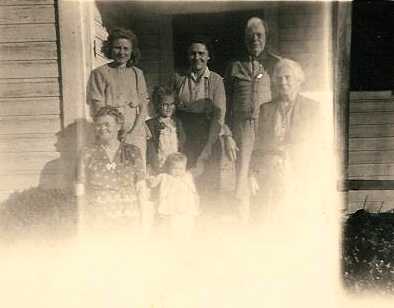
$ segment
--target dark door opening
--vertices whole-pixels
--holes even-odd
[[[394,64],[393,58],[394,48],[393,27],[392,23],[394,14],[394,3],[387,1],[370,1],[366,2],[354,2],[352,10],[352,28],[351,51],[351,80],[350,89],[353,91],[365,91],[394,90]]]
[[[187,55],[188,42],[194,35],[202,35],[206,37],[211,41],[213,49],[213,57],[208,64],[209,68],[223,76],[225,72],[226,66],[230,61],[236,58],[245,51],[244,38],[244,28],[248,19],[254,16],[264,18],[264,10],[257,10],[250,11],[244,11],[204,14],[196,14],[178,15],[173,18],[173,27],[175,66],[177,70],[188,68]]]

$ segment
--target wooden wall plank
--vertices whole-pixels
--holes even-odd
[[[359,102],[366,100],[375,101],[390,99],[394,99],[393,94],[391,90],[384,90],[382,91],[351,91],[350,94],[350,100],[353,101],[361,101]]]
[[[367,113],[352,113],[350,116],[350,125],[365,124],[394,124],[394,112],[369,112]]]
[[[372,177],[381,176],[390,177],[394,180],[394,164],[354,164],[348,166],[349,176],[352,178],[366,179]]]
[[[3,98],[30,97],[55,97],[59,96],[59,81],[55,78],[50,78],[46,79],[18,79],[0,80],[0,97]]]
[[[350,111],[351,113],[356,112],[367,112],[365,113],[372,112],[394,112],[394,101],[385,101],[371,102],[367,101],[362,103],[358,102],[351,102],[350,105]]]
[[[0,25],[0,43],[20,42],[39,41],[56,41],[56,29],[55,24],[21,24],[17,25]]]
[[[102,47],[104,42],[105,41],[98,37],[95,37],[95,50],[96,54],[101,56],[101,57],[105,58],[104,53],[102,51]]]
[[[98,67],[107,63],[111,62],[112,61],[108,59],[100,56],[98,56],[100,55],[96,56],[95,61],[95,67]]]
[[[53,23],[55,20],[55,11],[53,5],[27,5],[25,6],[5,6],[1,7],[0,14],[0,24],[15,24],[38,23]]]
[[[54,135],[40,134],[29,134],[25,135],[10,135],[6,136],[4,135],[0,135],[0,153],[20,153],[27,150],[31,152],[52,152],[56,151],[55,142],[56,144],[57,139]]]
[[[362,179],[362,180],[385,181],[390,181],[394,180],[394,176],[393,175],[389,175],[385,176],[384,175],[380,175],[364,176],[361,178],[358,176],[350,176],[349,174],[348,179],[351,180],[358,180]]]
[[[39,98],[28,98],[0,99],[0,116],[11,115],[56,115],[60,114],[60,99],[57,97],[41,97]]]
[[[394,163],[394,150],[389,150],[391,151],[350,151],[349,154],[349,164],[354,164],[375,163]]]
[[[54,0],[2,0],[1,5],[1,6],[12,5],[45,5],[54,4]]]
[[[382,125],[376,124],[378,125],[356,125],[350,126],[349,131],[349,135],[351,138],[356,137],[365,137],[363,138],[370,137],[394,137],[394,125],[392,124],[380,124]]]
[[[100,23],[96,21],[95,22],[95,36],[102,41],[106,40],[108,36],[108,33],[105,27]]]
[[[394,150],[394,137],[384,137],[380,138],[350,138],[349,141],[349,150],[351,151],[362,150]]]
[[[61,125],[59,116],[22,116],[18,117],[0,117],[0,135],[15,134],[20,134],[43,133],[56,133],[61,130]]]
[[[0,43],[0,60],[39,60],[43,59],[48,60],[53,59],[57,59],[57,47],[56,42],[28,42],[24,43]]]
[[[348,211],[351,213],[363,208],[365,199],[367,200],[365,207],[365,209],[371,212],[376,212],[380,210],[382,212],[387,211],[394,208],[394,190],[362,190],[358,191],[348,191],[349,202],[349,206]]]
[[[4,175],[11,174],[17,170],[22,171],[36,171],[40,172],[45,166],[49,162],[59,158],[60,154],[57,152],[23,152],[21,153],[0,153],[0,161],[7,162],[0,167],[0,174]],[[54,168],[53,172],[61,172],[61,170],[55,170]]]
[[[35,60],[33,61],[0,61],[0,78],[42,78],[59,77],[58,64],[56,60]]]

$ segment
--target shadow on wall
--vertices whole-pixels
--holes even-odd
[[[59,158],[49,161],[44,167],[40,176],[39,187],[45,189],[50,189],[54,187],[61,187],[66,191],[71,192],[76,165],[77,157],[79,150],[79,145],[91,145],[94,141],[94,133],[92,124],[85,119],[78,119],[76,121],[57,133],[56,136],[57,140],[55,144],[56,151],[60,154]]]
[[[8,199],[1,203],[0,208],[0,243],[7,244],[18,240],[35,239],[46,240],[63,239],[75,235],[78,217],[78,211],[76,201],[73,197],[72,189],[79,145],[89,145],[94,141],[92,124],[83,119],[74,122],[61,131],[56,134],[57,140],[55,144],[56,150],[60,154],[58,158],[47,163],[41,172],[38,186],[12,193]]]

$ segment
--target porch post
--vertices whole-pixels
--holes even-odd
[[[336,2],[333,8],[333,56],[334,78],[334,108],[335,130],[335,137],[337,153],[339,160],[341,173],[340,178],[341,185],[345,185],[345,190],[347,190],[346,186],[348,159],[349,137],[349,98],[350,76],[350,59],[351,37],[351,20],[352,4],[349,2]]]
[[[78,119],[84,119],[88,115],[86,103],[86,85],[89,74],[92,67],[92,56],[93,52],[91,34],[91,24],[93,23],[91,6],[95,4],[90,1],[83,1],[57,1],[58,21],[59,50],[61,74],[62,105],[63,127],[66,127]]]

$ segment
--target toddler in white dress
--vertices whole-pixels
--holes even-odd
[[[177,239],[186,239],[191,237],[194,229],[196,217],[199,215],[199,197],[194,183],[193,176],[190,172],[186,170],[187,159],[184,154],[177,152],[169,155],[166,160],[165,167],[166,173],[162,173],[148,178],[148,183],[150,187],[155,187],[159,185],[158,207],[157,208],[158,213],[161,217],[168,218],[171,237]],[[196,171],[196,176],[200,171]]]

